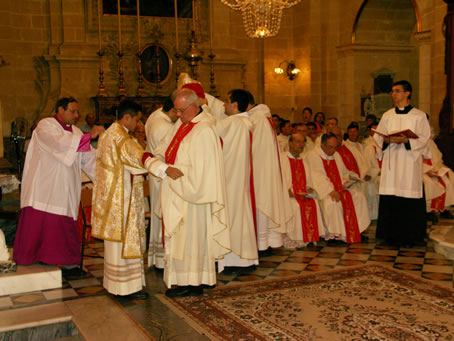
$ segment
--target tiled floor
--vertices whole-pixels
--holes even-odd
[[[218,286],[227,285],[234,283],[297,275],[307,272],[320,271],[370,263],[375,263],[395,268],[432,281],[446,287],[453,287],[453,262],[434,252],[432,243],[428,242],[426,246],[410,248],[385,247],[377,245],[374,238],[376,228],[372,225],[367,232],[369,239],[367,243],[335,246],[326,246],[324,241],[315,246],[296,250],[282,249],[274,249],[272,256],[260,258],[260,263],[256,270],[250,274],[236,277],[218,274]],[[103,259],[86,257],[84,263],[85,268],[89,272],[86,278],[77,280],[64,281],[62,289],[57,289],[0,297],[0,310],[14,309],[39,304],[44,304],[96,295],[110,295],[102,288],[103,270]],[[130,302],[118,298],[119,303],[141,324],[157,339],[204,339],[193,330],[152,296],[149,300]],[[166,289],[162,279],[162,272],[152,268],[147,270],[147,291],[151,294],[164,293]],[[103,243],[99,241],[90,242],[85,255],[103,255]],[[454,220],[442,220],[441,225],[454,225]]]

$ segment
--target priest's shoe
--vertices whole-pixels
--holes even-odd
[[[87,272],[83,270],[79,267],[75,267],[70,269],[63,268],[61,269],[63,278],[67,280],[72,280],[84,278],[87,274]]]
[[[203,290],[202,286],[178,286],[178,287],[170,289],[167,290],[165,294],[167,297],[174,298],[178,298],[190,296],[199,296],[203,294]]]
[[[229,276],[233,275],[237,276],[236,275],[246,274],[256,270],[256,266],[254,265],[250,265],[252,266],[244,267],[225,267],[223,271],[223,274]]]
[[[128,295],[122,296],[120,297],[122,297],[129,300],[144,300],[149,298],[149,294],[146,292],[142,290]]]
[[[269,247],[265,250],[259,250],[258,253],[259,257],[265,257],[272,256],[272,249],[273,248]]]
[[[445,210],[440,213],[440,217],[444,219],[454,219],[454,216],[449,210]]]

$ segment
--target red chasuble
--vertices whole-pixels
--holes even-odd
[[[343,188],[342,183],[338,169],[335,160],[326,160],[321,157],[324,167],[325,171],[327,175],[334,187],[334,190],[340,194],[340,199],[343,209],[343,213],[344,221],[346,232],[346,239],[347,243],[357,243],[361,242],[361,238],[359,230],[357,218],[352,198],[351,193]]]
[[[253,165],[252,146],[252,142],[253,136],[251,131],[249,131],[250,143],[250,158],[250,192],[251,202],[253,217],[255,232],[257,238],[257,218],[256,209],[255,190],[254,186],[253,169]]]
[[[347,169],[355,173],[360,177],[360,173],[358,165],[355,158],[353,154],[346,146],[342,145],[337,151],[341,157]]]
[[[306,243],[319,241],[317,214],[315,199],[302,197],[297,194],[306,193],[306,177],[304,165],[302,159],[294,159],[289,157],[290,164],[291,168],[293,191],[300,208],[302,228],[303,240]]]
[[[442,195],[431,200],[431,210],[436,211],[443,211],[445,208],[446,191],[442,194]],[[437,177],[438,181],[442,186],[445,190],[446,190],[446,183],[439,177]],[[432,162],[431,159],[423,159],[423,163],[432,166]]]

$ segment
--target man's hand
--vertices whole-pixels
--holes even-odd
[[[169,166],[166,170],[165,172],[167,175],[168,176],[174,180],[175,180],[184,175],[182,171],[177,168]]]
[[[365,182],[366,181],[370,181],[371,180],[371,176],[367,175],[364,177]]]
[[[91,129],[90,134],[91,139],[94,139],[100,135],[101,133],[105,131],[104,127],[102,126],[95,126]]]
[[[340,200],[340,196],[339,192],[334,191],[333,190],[330,194],[331,199],[336,202],[339,202]]]
[[[292,190],[290,188],[288,191],[290,198],[295,198],[295,196]]]

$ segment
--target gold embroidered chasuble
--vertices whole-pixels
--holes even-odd
[[[97,238],[123,243],[122,258],[140,258],[146,252],[145,241],[145,232],[143,184],[143,176],[138,176],[147,172],[142,163],[144,151],[134,138],[130,136],[124,127],[115,121],[110,128],[100,137],[98,144],[95,179],[93,191],[92,224],[92,235]],[[129,208],[124,199],[130,193]]]

